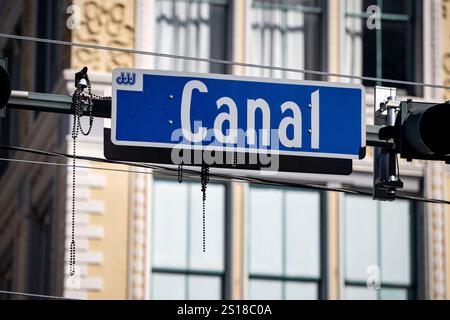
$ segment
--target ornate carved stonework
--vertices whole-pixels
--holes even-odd
[[[446,299],[447,290],[446,285],[446,241],[445,237],[446,233],[444,205],[440,204],[428,204],[428,214],[431,219],[430,223],[431,233],[430,243],[431,273],[431,299]],[[431,178],[429,184],[429,195],[431,198],[444,199],[445,197],[444,186],[445,182],[444,177],[445,177],[444,164],[437,162],[428,163],[428,173]]]
[[[79,6],[81,10],[81,23],[79,27],[73,30],[72,38],[74,42],[124,48],[134,48],[134,39],[135,21],[134,16],[135,0],[74,0],[74,4]],[[111,71],[117,67],[132,67],[134,64],[134,58],[132,54],[119,52],[72,47],[72,60],[71,65],[72,69],[78,69],[84,66],[88,66],[92,70],[107,72]]]
[[[149,254],[149,250],[147,242],[148,224],[148,191],[147,174],[143,173],[132,173],[130,176],[130,198],[129,231],[129,252],[128,287],[128,299],[141,300],[146,298],[148,272],[146,271],[147,267],[147,259]]]
[[[444,205],[438,204],[427,204],[427,215],[429,218],[429,260],[430,273],[429,277],[430,285],[430,299],[448,299],[447,276],[447,269],[448,249],[446,246],[446,238],[447,234],[445,210]],[[441,23],[435,25],[441,33],[442,40],[442,78],[444,85],[450,86],[450,0],[432,1],[433,14],[432,21],[438,21]],[[429,161],[426,163],[427,167],[426,179],[429,181],[426,184],[427,196],[431,198],[441,199],[445,199],[445,168],[443,162],[433,162]],[[446,99],[450,99],[450,89],[444,92]],[[438,30],[433,30],[434,35]],[[441,68],[440,63],[436,66]],[[440,81],[437,78],[435,82]],[[439,15],[442,11],[442,16]]]
[[[442,24],[443,38],[443,57],[442,61],[443,71],[443,82],[445,86],[450,86],[450,0],[442,0],[442,14],[443,20]],[[445,90],[445,100],[450,100],[450,90]]]

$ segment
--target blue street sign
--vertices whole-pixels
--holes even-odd
[[[225,75],[181,73],[130,69],[116,69],[113,73],[111,132],[111,140],[114,145],[165,148],[181,148],[185,150],[207,150],[254,153],[271,153],[280,155],[350,159],[363,158],[365,143],[365,93],[363,85],[351,84],[242,77]]]

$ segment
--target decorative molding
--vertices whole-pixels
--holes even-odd
[[[93,217],[100,215],[105,213],[105,205],[104,201],[93,198],[93,190],[102,189],[106,186],[106,176],[90,168],[92,164],[86,161],[82,162],[86,167],[76,171],[77,176],[76,185],[76,208],[75,219],[76,227],[75,231],[76,253],[76,267],[74,276],[69,276],[69,254],[71,234],[72,188],[72,168],[68,166],[66,173],[67,199],[65,204],[66,210],[65,239],[65,267],[64,296],[70,298],[78,298],[87,299],[90,292],[97,292],[103,290],[103,280],[102,276],[96,277],[89,273],[89,266],[101,266],[104,262],[103,251],[93,250],[90,246],[90,240],[98,241],[104,239],[105,233],[105,229],[103,225],[99,225],[91,222]],[[81,141],[78,145],[78,151],[83,154],[92,153],[91,149],[93,145],[98,145],[93,141]],[[67,146],[67,151],[71,152],[72,141],[68,137]]]
[[[431,83],[441,83],[441,68],[440,63],[442,48],[441,44],[443,35],[441,21],[442,14],[441,16],[442,5],[441,0],[431,0],[423,2],[423,53],[423,66],[424,82]],[[442,94],[442,90],[437,88],[424,87],[424,98],[441,98]]]
[[[146,278],[148,277],[147,267],[147,258],[149,254],[149,244],[147,240],[148,230],[148,206],[149,202],[147,189],[148,191],[147,175],[144,173],[130,173],[130,209],[129,213],[130,217],[129,222],[129,246],[128,269],[128,298],[135,300],[143,300],[148,296],[147,291],[148,291]]]
[[[443,83],[446,86],[450,86],[450,1],[444,0],[442,4],[442,37],[443,43],[442,45],[443,53],[442,57]],[[444,92],[444,100],[450,100],[450,89]]]
[[[446,233],[446,218],[444,212],[444,206],[439,204],[428,204],[426,207],[428,222],[428,264],[429,268],[428,281],[428,290],[429,298],[434,299],[447,299],[447,272],[446,266],[447,262]],[[433,0],[424,2],[424,66],[425,82],[434,83],[441,83],[445,68],[442,68],[441,61],[444,48],[445,38],[449,35],[445,35],[442,27],[448,17],[443,10],[446,7],[450,9],[450,4],[446,4],[440,0]],[[440,162],[429,162],[426,162],[426,174],[425,195],[431,198],[436,198],[440,199],[444,198],[445,192],[445,173],[444,164]],[[444,92],[441,90],[430,88],[426,88],[425,93],[426,98],[440,99]]]
[[[154,38],[154,19],[152,19],[154,11],[154,1],[142,0],[136,0],[136,22],[135,45],[137,50],[146,51],[153,51],[154,47],[153,43],[154,41],[153,36]],[[135,68],[149,69],[154,68],[154,60],[152,56],[146,55],[135,55]]]
[[[447,256],[446,249],[446,219],[444,211],[444,205],[440,204],[429,204],[427,207],[429,219],[429,234],[428,238],[429,242],[429,258],[430,272],[429,276],[430,282],[430,299],[447,299],[447,293],[446,279],[448,275],[446,273]],[[444,198],[445,183],[444,166],[441,162],[429,162],[427,176],[428,178],[427,188],[429,197],[441,199]]]
[[[124,48],[134,48],[135,14],[135,0],[75,0],[73,3],[81,8],[81,23],[79,28],[73,30],[72,39],[75,42],[90,44]],[[73,47],[72,52],[71,69],[79,69],[87,65],[92,70],[110,72],[117,67],[132,67],[134,63],[134,58],[132,54],[126,53]]]

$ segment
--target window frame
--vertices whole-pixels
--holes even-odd
[[[224,45],[223,57],[217,57],[209,56],[208,59],[228,60],[232,56],[233,46],[232,32],[234,20],[233,13],[234,0],[157,0],[161,2],[184,2],[190,4],[207,4],[211,5],[224,6],[224,10],[225,14],[224,21],[226,25],[224,29]],[[136,38],[136,47],[139,48],[151,51],[158,51],[156,45],[158,38],[158,33],[155,37],[153,30],[157,30],[157,1],[153,2],[139,5],[142,6],[146,6],[151,12],[152,18],[150,22],[137,20],[140,28],[144,26],[148,28],[153,31],[147,31],[142,30],[143,35]],[[137,65],[138,67],[142,67],[161,70],[157,65],[158,57],[151,57],[153,58],[142,62],[138,60]],[[210,67],[213,66],[218,66],[223,69],[221,73],[224,74],[230,74],[232,70],[232,66],[216,63],[208,63],[208,73],[219,73]],[[143,44],[141,39],[149,39],[150,45]],[[173,52],[159,52],[165,54],[173,54]],[[192,70],[183,70],[182,72],[192,72]],[[184,53],[180,55],[188,56],[190,54]],[[146,0],[136,0],[146,2]],[[178,59],[171,59],[175,61]]]
[[[58,72],[57,67],[60,59],[59,48],[55,45],[51,45],[43,43],[37,43],[35,48],[37,64],[36,65],[34,84],[35,91],[42,92],[53,92],[58,80]],[[50,17],[54,17],[61,13],[61,1],[51,0],[40,0],[36,2],[36,11],[35,15],[36,19],[35,23],[36,33],[38,37],[43,38],[58,39],[61,32],[57,21],[48,18]],[[34,119],[37,119],[39,112],[34,112]]]
[[[14,246],[15,244],[13,240],[10,240],[8,244],[5,248],[3,252],[1,252],[0,259],[0,290],[11,291],[13,290],[14,274],[15,276],[14,269]],[[0,300],[12,300],[12,296],[7,294],[0,294]]]
[[[285,299],[284,295],[285,295],[284,285],[288,282],[299,283],[316,283],[318,288],[316,300],[323,300],[328,299],[328,293],[329,281],[328,268],[329,258],[328,253],[329,249],[328,238],[328,221],[327,217],[328,207],[327,200],[328,198],[325,191],[314,191],[318,193],[319,199],[319,277],[317,278],[309,276],[295,276],[283,275],[263,274],[251,273],[248,267],[244,276],[244,281],[249,289],[250,284],[250,280],[265,280],[278,281],[282,283],[282,299]],[[302,189],[283,187],[274,187],[249,183],[245,193],[245,197],[248,202],[245,207],[246,222],[248,221],[248,217],[250,214],[250,193],[252,188],[263,189],[272,189],[285,191],[288,190],[306,190]],[[250,261],[251,257],[250,243],[251,239],[248,235],[248,225],[244,244],[248,249],[245,260]],[[247,290],[245,299],[250,299],[249,290]],[[283,205],[283,211],[285,210]]]
[[[28,263],[31,267],[33,261],[38,264],[28,270],[28,281],[27,285],[30,292],[34,292],[42,294],[51,294],[53,289],[54,283],[52,276],[55,268],[54,263],[54,241],[55,227],[54,223],[56,215],[55,206],[55,200],[51,192],[41,195],[40,201],[32,205],[32,209],[29,218],[30,236],[28,246],[29,253],[28,258]],[[53,190],[54,184],[51,179],[45,190]]]
[[[380,301],[382,289],[407,289],[407,300],[423,299],[424,295],[424,283],[425,279],[423,275],[426,261],[424,260],[425,248],[425,234],[423,228],[424,224],[421,221],[424,217],[423,205],[415,201],[407,200],[409,202],[410,226],[410,235],[409,233],[410,249],[409,251],[411,267],[410,271],[411,281],[410,285],[403,285],[380,280],[380,290],[376,290],[376,299]],[[346,299],[345,290],[347,286],[359,288],[367,288],[367,281],[348,280],[346,277],[346,258],[347,253],[345,249],[346,242],[345,237],[346,230],[345,223],[346,216],[345,205],[345,199],[346,195],[342,194],[339,198],[340,206],[340,212],[342,213],[340,226],[341,240],[341,248],[340,252],[341,260],[340,264],[342,269],[341,276],[341,290],[340,299]],[[380,208],[381,204],[378,200],[377,207],[377,229],[376,233],[377,239],[377,246],[380,246],[380,219],[381,213]],[[351,195],[363,198],[374,200],[367,196],[361,195]],[[379,257],[380,252],[377,252],[377,261]]]
[[[315,71],[328,71],[329,55],[330,55],[329,48],[329,28],[330,21],[328,0],[319,0],[319,3],[317,7],[298,4],[299,5],[281,4],[260,4],[256,5],[259,8],[271,8],[280,9],[284,12],[291,10],[299,11],[305,14],[315,14],[319,16],[319,27],[320,39],[318,43],[319,45],[320,56],[318,60],[319,67],[309,68],[306,53],[306,49],[304,49],[305,59],[305,65],[303,69]],[[251,37],[252,29],[251,25],[252,21],[252,10],[255,6],[255,0],[248,0],[248,3],[246,13],[246,31],[247,35],[246,39],[246,43],[251,43]],[[328,76],[324,75],[316,75],[304,72],[304,80],[328,81]],[[252,63],[249,52],[246,48],[245,59],[248,63]],[[283,65],[282,68],[290,68],[290,65]],[[286,58],[283,56],[283,64],[286,63]],[[283,46],[285,49],[285,41],[283,38]],[[285,72],[283,72],[283,78],[285,78]],[[248,74],[250,72],[247,71],[244,73]],[[247,48],[251,46],[246,45]]]
[[[150,270],[149,278],[152,279],[153,274],[178,275],[186,277],[185,281],[188,282],[188,276],[220,277],[221,288],[220,293],[220,299],[229,299],[229,292],[227,283],[231,281],[228,266],[231,263],[228,261],[234,258],[229,255],[229,247],[231,244],[232,233],[229,221],[231,213],[230,209],[231,207],[229,196],[230,190],[230,182],[208,182],[212,184],[224,185],[224,232],[223,255],[224,253],[223,271],[208,270],[193,268],[164,267],[154,266],[152,262],[147,266]],[[153,233],[154,205],[154,186],[156,181],[173,182],[178,182],[175,178],[166,175],[154,173],[152,180],[152,204],[150,210],[150,232]],[[150,242],[150,261],[152,261],[155,243],[154,245],[153,237],[152,235]],[[153,291],[152,280],[150,281],[150,286],[148,290],[149,299],[153,299]],[[193,179],[183,178],[183,183],[200,183]],[[184,294],[187,296],[188,286],[186,286]],[[188,229],[186,237],[189,237],[190,232]],[[189,297],[184,298],[189,300]]]
[[[385,13],[381,12],[380,18],[381,22],[385,21],[394,22],[413,22],[412,31],[414,35],[414,42],[412,46],[413,49],[411,62],[408,68],[414,68],[413,74],[414,79],[410,80],[406,79],[393,79],[396,80],[401,80],[419,82],[423,81],[424,73],[424,67],[415,67],[418,66],[424,65],[424,57],[423,42],[424,34],[423,32],[424,18],[423,10],[421,10],[423,4],[423,0],[409,0],[413,2],[413,8],[411,16],[407,14],[393,13]],[[347,2],[343,1],[341,4],[341,18],[343,22],[341,27],[344,39],[347,32],[345,31],[347,19],[362,19],[364,21],[371,15],[366,12],[367,8],[362,8],[363,12],[349,12],[347,6]],[[380,28],[372,31],[376,32],[376,44],[377,48],[376,59],[376,78],[383,78],[382,67],[383,62],[382,57],[383,54],[381,29]],[[423,87],[419,86],[411,86],[411,92],[407,92],[409,96],[423,96]],[[369,86],[392,85],[392,83],[384,83],[372,81],[370,81],[374,84]],[[383,2],[384,0],[377,0],[377,5],[382,7]],[[341,51],[341,65],[346,65]],[[363,67],[364,65],[364,56],[362,51],[361,53]],[[401,89],[406,94],[406,89]],[[361,76],[369,76],[365,74],[361,74]],[[345,41],[343,41],[344,46],[345,46]],[[358,0],[362,2],[365,0]]]

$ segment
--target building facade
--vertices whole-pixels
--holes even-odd
[[[74,277],[68,276],[72,190],[72,161],[5,151],[2,158],[23,160],[19,162],[1,160],[0,229],[0,289],[87,299],[448,299],[450,295],[449,206],[408,201],[380,202],[367,197],[324,191],[268,187],[235,181],[211,182],[207,190],[207,253],[202,252],[201,195],[199,179],[179,181],[158,171],[78,160],[77,167],[76,216],[77,269]],[[0,32],[138,50],[307,70],[450,85],[450,4],[442,0],[419,1],[313,0],[270,1],[266,0],[113,0],[21,1],[1,0]],[[95,93],[109,94],[112,69],[120,67],[256,76],[261,77],[349,82],[348,78],[227,65],[119,52],[43,44],[0,38],[0,53],[8,57],[15,90],[73,94],[75,72],[87,65]],[[72,153],[71,118],[67,116],[8,110],[7,118],[1,122],[2,144]],[[450,197],[450,169],[442,163],[420,161],[402,162],[400,168],[405,194],[445,199]],[[371,190],[372,184],[372,155],[370,149],[363,161],[354,161],[354,171],[349,177],[305,174],[278,174],[282,180]],[[92,133],[87,137],[78,137],[77,154],[103,157],[103,120],[95,119]],[[417,86],[397,86],[399,99],[438,101],[449,98],[450,91]],[[368,123],[373,124],[374,83],[365,81]],[[374,4],[381,10],[381,29],[373,28],[370,8]],[[379,277],[380,290],[367,289],[367,284]],[[29,160],[59,163],[54,165],[23,162]]]

